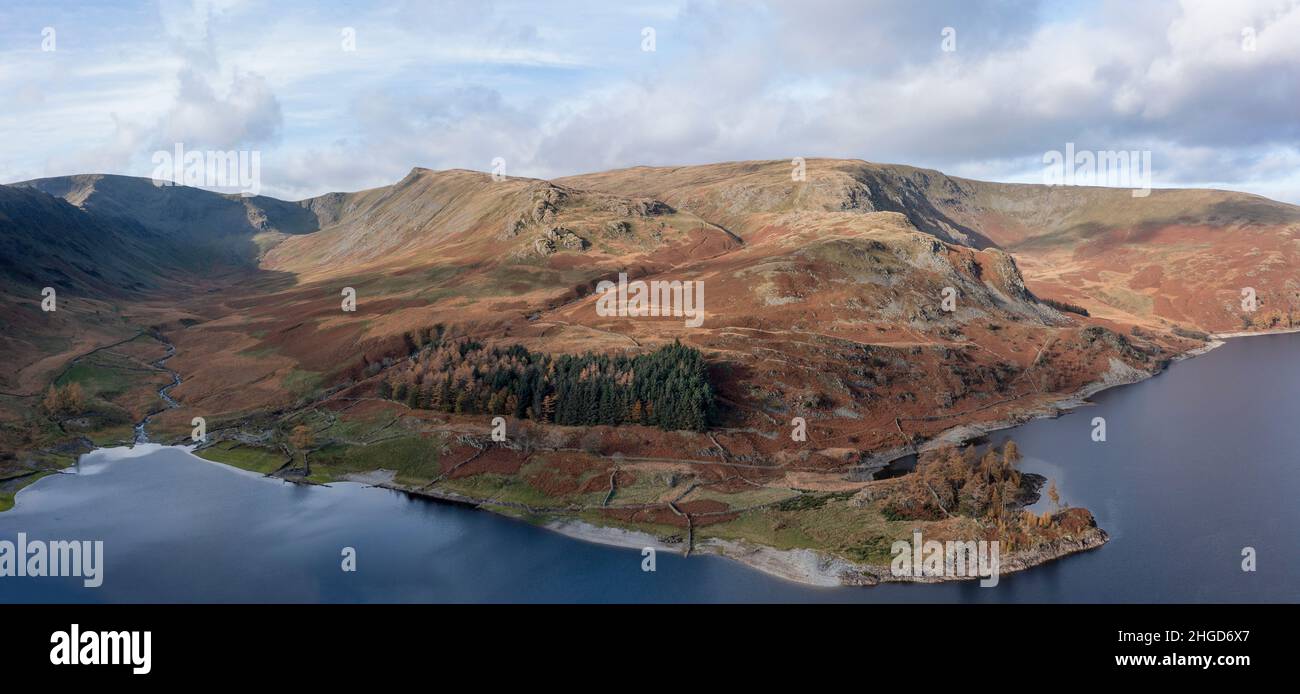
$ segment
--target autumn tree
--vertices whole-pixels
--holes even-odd
[[[1014,511],[1021,492],[1023,477],[1013,466],[1020,454],[1009,442],[1001,451],[991,448],[979,456],[974,447],[941,449],[924,453],[913,471],[899,480],[884,500],[883,509],[888,517],[897,519],[938,520],[956,515],[983,519],[1000,527],[1017,524],[1019,514]]]
[[[391,399],[421,408],[429,408],[461,414],[504,414],[564,425],[613,425],[632,423],[651,425],[670,430],[705,430],[714,414],[714,393],[701,352],[678,343],[638,356],[589,353],[554,357],[529,351],[520,345],[490,348],[469,338],[443,339],[442,333],[412,332],[422,348],[392,374]],[[423,383],[424,387],[417,396],[411,392]]]
[[[75,381],[62,387],[51,385],[43,396],[41,406],[49,415],[78,415],[86,410],[86,398],[81,385]]]
[[[299,424],[292,429],[290,436],[290,442],[296,450],[305,451],[313,445],[314,441],[314,436],[312,431],[306,424]]]
[[[52,383],[47,390],[42,400],[42,407],[49,415],[58,414],[60,410],[60,389]]]

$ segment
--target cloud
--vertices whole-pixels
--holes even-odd
[[[720,159],[801,156],[848,156],[984,172],[1002,178],[1041,164],[1042,153],[1075,141],[1079,148],[1153,150],[1159,183],[1252,182],[1283,173],[1300,138],[1300,120],[1293,117],[1300,98],[1300,44],[1284,39],[1300,31],[1297,3],[1264,0],[1252,3],[1185,3],[1139,14],[1124,4],[1105,4],[1087,17],[1044,23],[1029,21],[1031,6],[1006,5],[1008,16],[963,17],[960,8],[928,4],[913,14],[827,1],[782,6],[788,19],[750,40],[726,39],[712,52],[667,67],[646,84],[628,85],[576,112],[539,146],[541,168],[595,169],[639,163],[689,163]],[[937,33],[924,30],[946,20],[958,26],[958,51],[941,52]],[[1250,26],[1258,39],[1254,51],[1244,50],[1242,28]],[[849,40],[852,28],[871,26],[858,44]]]
[[[222,93],[218,93],[209,76],[200,73],[191,67],[185,67],[177,75],[179,85],[171,108],[158,122],[154,144],[165,145],[182,141],[193,148],[230,149],[273,141],[283,122],[280,104],[263,78],[251,73],[234,73]]]
[[[913,164],[992,179],[1023,180],[1041,168],[1042,153],[1073,142],[1083,150],[1152,150],[1157,185],[1227,184],[1299,202],[1300,52],[1300,4],[1297,0],[1183,1],[1081,0],[1073,3],[855,0],[681,1],[632,3],[402,2],[363,7],[287,2],[274,12],[235,0],[161,3],[154,27],[115,27],[123,36],[85,47],[61,33],[58,57],[0,46],[0,88],[15,95],[13,112],[0,115],[0,136],[18,144],[4,172],[72,173],[93,165],[147,176],[147,151],[179,140],[194,148],[262,148],[264,190],[298,196],[391,183],[413,166],[486,168],[502,156],[511,174],[548,177],[639,164],[685,164],[737,159],[834,156]],[[341,28],[357,31],[357,51],[340,50]],[[655,28],[658,49],[642,52],[640,31]],[[956,51],[942,51],[943,28],[956,29]]]
[[[940,47],[944,29],[952,29],[958,50],[965,56],[981,56],[1019,46],[1031,36],[1039,21],[1040,0],[1006,0],[1002,2],[972,2],[965,0],[930,0],[923,2],[899,3],[888,0],[803,0],[775,2],[771,5],[781,56],[796,68],[814,70],[828,65],[858,74],[890,75],[913,65],[933,62]]]

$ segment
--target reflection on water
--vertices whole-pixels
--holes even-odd
[[[1295,359],[1300,334],[1239,339],[1144,383],[1099,394],[1096,406],[1053,420],[1040,420],[992,437],[995,444],[1013,434],[1025,457],[1022,468],[1056,479],[1063,501],[1090,508],[1114,539],[1103,548],[1005,578],[993,589],[971,583],[823,589],[787,583],[718,557],[659,554],[656,573],[642,573],[640,552],[581,543],[513,520],[350,483],[315,488],[293,485],[196,459],[183,449],[148,445],[89,453],[70,474],[50,476],[20,492],[16,508],[0,515],[0,538],[104,540],[104,587],[86,590],[78,579],[0,578],[0,601],[269,601],[273,602],[540,601],[1083,602],[1300,601],[1300,555],[1295,528],[1300,527],[1300,474],[1296,451],[1300,449],[1300,360]],[[1106,417],[1108,441],[1094,444],[1089,436],[1092,416]],[[1257,549],[1258,572],[1240,571],[1242,547]],[[341,571],[343,548],[356,548],[357,572]]]

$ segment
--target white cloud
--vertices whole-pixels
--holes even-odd
[[[14,106],[0,114],[0,136],[16,145],[0,176],[70,173],[96,168],[148,175],[148,150],[179,140],[200,148],[262,148],[264,190],[300,196],[390,183],[413,166],[488,168],[493,157],[506,157],[510,174],[554,176],[613,167],[797,156],[842,156],[915,164],[994,179],[1016,179],[1037,166],[1043,152],[1074,141],[1083,149],[1152,149],[1161,185],[1223,183],[1300,202],[1296,155],[1300,140],[1300,41],[1300,8],[1295,0],[1147,2],[1096,0],[1063,13],[1058,5],[1030,1],[989,4],[949,0],[908,4],[823,0],[617,4],[400,2],[375,8],[286,4],[275,12],[237,0],[162,3],[156,24],[89,47],[61,38],[60,56],[0,43],[0,87]],[[640,51],[640,29],[656,27],[658,51]],[[940,51],[940,30],[957,29],[957,52]],[[357,51],[341,50],[340,29],[356,28]],[[1256,51],[1242,50],[1244,27],[1253,28]]]

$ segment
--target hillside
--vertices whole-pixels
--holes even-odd
[[[419,267],[437,262],[465,266],[516,264],[553,267],[566,264],[551,260],[556,253],[576,253],[587,266],[615,264],[653,255],[664,255],[685,244],[725,247],[739,240],[691,214],[681,214],[661,202],[644,197],[594,193],[533,179],[509,178],[497,181],[482,173],[458,170],[437,172],[417,168],[395,185],[355,193],[327,195],[300,203],[330,222],[321,231],[306,237],[289,239],[266,255],[262,267],[312,277],[363,271],[370,268]]]
[[[691,545],[697,537],[817,550],[866,567],[879,560],[881,544],[923,522],[927,536],[981,529],[1050,558],[1071,551],[1070,536],[1105,541],[1086,511],[1047,519],[1020,514],[1020,501],[984,509],[998,519],[947,517],[911,484],[884,472],[890,460],[968,440],[980,432],[1074,404],[1079,394],[1144,378],[1206,342],[1189,328],[1240,328],[1232,283],[1249,281],[1270,311],[1291,287],[1284,271],[1295,261],[1296,208],[1249,196],[1213,191],[1158,191],[1141,200],[1119,191],[980,183],[917,168],[811,159],[805,181],[791,181],[789,162],[748,162],[677,168],[637,168],[549,181],[417,168],[393,185],[293,202],[232,196],[118,176],[73,176],[0,187],[0,286],[7,294],[0,357],[15,366],[0,390],[0,503],[20,485],[72,462],[80,450],[129,441],[143,418],[154,441],[186,441],[195,416],[206,422],[205,457],[295,481],[363,480],[547,523],[574,521],[638,530]],[[689,297],[696,312],[632,317],[603,311],[611,281],[666,283],[650,303],[667,309]],[[51,282],[61,291],[58,313],[39,311],[39,289]],[[1041,479],[1012,477],[1016,499],[1033,497]],[[487,436],[496,415],[509,422],[506,442]],[[897,519],[901,506],[925,517]]]
[[[34,189],[64,200],[91,215],[105,225],[136,230],[162,241],[168,253],[189,267],[206,272],[217,272],[237,267],[253,267],[262,253],[288,235],[306,233],[320,229],[320,220],[307,204],[286,202],[264,196],[225,195],[186,186],[158,185],[148,179],[115,175],[92,174],[38,179],[15,184],[11,187]]]
[[[745,162],[689,167],[640,167],[560,179],[565,184],[627,194],[638,190],[742,232],[763,221],[761,215],[777,212],[901,211],[914,226],[944,240],[982,249],[994,244],[1017,257],[1031,291],[1087,307],[1096,316],[1165,329],[1175,325],[1212,331],[1263,329],[1288,324],[1287,311],[1300,309],[1300,287],[1288,271],[1300,258],[1300,208],[1247,194],[1212,190],[1155,190],[1147,197],[1136,198],[1126,189],[991,183],[951,177],[937,171],[851,160],[808,159],[805,182],[792,182],[790,161]],[[1241,289],[1254,287],[1262,305],[1253,316],[1241,311]]]
[[[864,399],[891,403],[865,415],[886,424],[898,417],[933,416],[932,392],[950,419],[963,417],[962,398],[993,419],[992,394],[1032,383],[1036,398],[1076,389],[1114,369],[1109,357],[1143,370],[1192,343],[1171,334],[1171,328],[1236,329],[1245,324],[1234,303],[1241,286],[1255,286],[1264,305],[1257,324],[1293,289],[1284,269],[1294,260],[1297,209],[1252,196],[1214,191],[1155,191],[1149,198],[1132,198],[1127,191],[982,183],[913,167],[817,159],[807,162],[807,181],[792,181],[787,160],[667,168],[641,167],[548,181],[416,168],[394,185],[291,202],[265,197],[242,198],[122,176],[90,175],[42,179],[5,188],[7,277],[26,294],[45,283],[30,269],[40,266],[75,290],[67,299],[116,304],[111,330],[71,342],[72,324],[32,320],[33,302],[11,306],[7,356],[19,367],[12,383],[36,384],[68,351],[43,352],[41,333],[73,350],[153,327],[162,328],[180,348],[172,364],[188,375],[175,396],[228,415],[287,403],[387,358],[412,330],[440,323],[499,343],[515,342],[543,352],[638,351],[676,340],[706,348],[718,364],[733,364],[737,375],[722,386],[738,417],[770,417],[791,408],[759,405],[768,401],[814,402],[858,416]],[[665,319],[630,320],[597,315],[595,286],[623,271],[633,280],[704,281],[707,318],[699,329]],[[837,360],[856,345],[870,351],[889,350],[912,365],[908,388],[883,398],[881,381],[864,390]],[[1091,358],[1063,349],[1095,326],[1126,336],[1109,354]],[[1039,301],[1039,295],[1084,306],[1092,317],[1062,312]],[[339,312],[340,289],[356,289],[358,312]],[[899,445],[896,426],[875,445]],[[948,290],[955,291],[953,312],[940,307]],[[108,315],[86,304],[102,324]],[[1131,326],[1155,331],[1140,338]]]
[[[135,227],[125,228],[44,193],[22,187],[0,186],[0,280],[9,285],[40,288],[46,286],[72,290],[80,289],[111,295],[124,296],[159,287],[163,276],[176,267],[152,251],[152,246],[166,241],[163,237]]]

